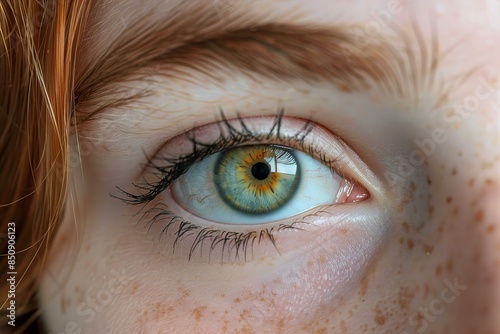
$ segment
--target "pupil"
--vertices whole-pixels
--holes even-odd
[[[263,180],[267,178],[269,176],[270,172],[270,168],[267,164],[260,162],[258,162],[252,166],[252,175],[258,180]]]

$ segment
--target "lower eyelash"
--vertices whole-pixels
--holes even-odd
[[[228,261],[242,261],[246,262],[253,259],[253,252],[254,246],[266,240],[272,243],[279,255],[280,251],[275,240],[275,233],[285,230],[291,229],[296,230],[305,230],[300,226],[311,224],[303,220],[309,217],[318,215],[323,212],[320,210],[295,221],[290,224],[283,224],[270,228],[258,231],[240,232],[228,231],[211,228],[204,228],[185,220],[171,211],[166,204],[158,203],[154,207],[138,213],[141,217],[138,224],[145,223],[149,232],[153,225],[163,221],[167,221],[160,232],[159,239],[166,235],[173,226],[177,226],[176,231],[172,234],[175,238],[172,244],[172,251],[174,252],[181,242],[188,237],[195,235],[189,251],[188,261],[192,259],[198,249],[202,253],[204,241],[210,241],[208,260],[210,262],[213,251],[220,245],[222,253],[221,262],[223,262],[225,254]]]

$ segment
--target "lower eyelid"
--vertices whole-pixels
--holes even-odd
[[[181,261],[185,261],[190,256],[190,261],[223,263],[246,262],[278,256],[284,261],[295,258],[293,254],[298,255],[325,242],[335,243],[337,238],[344,238],[347,230],[354,228],[353,230],[364,229],[376,230],[376,233],[383,234],[384,228],[377,228],[379,219],[377,213],[373,209],[373,204],[368,202],[356,205],[359,209],[355,211],[344,205],[333,205],[317,208],[297,217],[295,224],[293,228],[282,227],[292,225],[293,221],[284,221],[280,224],[264,224],[258,228],[250,228],[239,226],[227,226],[220,224],[210,224],[202,228],[220,232],[220,233],[213,232],[211,236],[219,238],[218,244],[212,248],[212,239],[208,239],[198,243],[193,250],[193,243],[202,227],[197,226],[183,235],[178,241],[177,234],[180,224],[200,223],[177,214],[167,214],[153,223],[148,215],[143,216],[144,220],[138,225],[148,230],[148,234],[157,240],[165,255],[170,258],[177,258]],[[239,233],[243,237],[250,232],[254,232],[253,236],[249,239],[247,247],[236,247],[234,237]],[[167,225],[173,217],[177,217],[175,222],[164,232]],[[327,232],[332,236],[327,242],[324,237]],[[353,238],[350,243],[357,243],[362,241]],[[162,202],[158,210],[167,208]],[[271,229],[273,240],[270,240],[268,233]],[[158,211],[150,211],[154,215],[158,215]],[[223,241],[222,237],[228,239]]]

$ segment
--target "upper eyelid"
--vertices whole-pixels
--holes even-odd
[[[146,167],[151,168],[151,175],[159,175],[159,181],[149,182],[142,176],[144,182],[133,186],[140,190],[138,194],[125,191],[121,188],[117,188],[122,196],[110,195],[130,204],[137,204],[149,202],[166,189],[182,172],[183,168],[189,169],[192,164],[211,155],[237,145],[258,144],[263,143],[283,145],[298,149],[321,161],[343,177],[355,181],[371,192],[367,185],[369,179],[373,177],[367,170],[366,165],[362,166],[353,162],[351,155],[355,154],[341,138],[309,120],[294,120],[294,117],[285,117],[283,108],[276,116],[260,117],[248,117],[268,124],[269,130],[259,130],[262,132],[251,132],[245,124],[252,124],[252,127],[257,126],[244,118],[232,119],[228,120],[223,116],[223,125],[215,123],[208,124],[189,130],[188,133],[202,130],[206,127],[216,127],[220,129],[225,126],[228,132],[235,131],[235,137],[243,136],[242,141],[232,140],[230,134],[212,133],[216,141],[212,142],[206,139],[200,142],[201,151],[191,151],[191,145],[183,149],[179,149],[183,141],[189,141],[188,137],[182,135],[174,137],[175,142],[171,139],[158,151],[147,159]],[[163,149],[172,148],[180,150],[176,152],[169,151],[167,156],[160,153]],[[293,128],[292,124],[297,125],[287,136],[282,133],[288,128]],[[217,151],[209,150],[203,154],[205,147],[217,147]],[[227,146],[221,147],[221,141],[227,142]],[[308,138],[310,132],[316,139]],[[245,138],[245,131],[249,131],[249,136]],[[159,164],[155,161],[163,161],[165,165]],[[269,119],[274,119],[274,123],[269,123]],[[144,175],[146,168],[139,174]],[[338,146],[335,150],[331,145]],[[283,120],[287,126],[283,126]],[[237,129],[238,124],[241,128]],[[328,153],[326,147],[329,147]]]
[[[204,125],[190,130],[172,138],[151,156],[147,158],[147,161],[139,175],[143,174],[147,167],[151,167],[155,170],[165,174],[173,170],[168,168],[183,168],[186,159],[193,155],[197,160],[200,154],[203,154],[202,158],[206,157],[217,152],[209,151],[204,153],[203,147],[218,146],[227,142],[227,147],[219,147],[219,150],[229,148],[237,144],[240,136],[241,143],[246,143],[250,140],[262,141],[264,139],[274,137],[278,140],[303,140],[310,131],[311,123],[305,120],[302,127],[290,136],[283,136],[281,132],[282,121],[284,116],[284,110],[282,107],[274,117],[274,121],[271,125],[268,133],[264,133],[257,134],[249,129],[245,123],[245,119],[240,116],[235,120],[234,119],[228,120],[221,109],[221,121]],[[133,184],[139,189],[147,190],[147,194],[134,195],[118,187],[119,192],[127,198],[121,198],[112,194],[110,195],[130,204],[137,204],[141,202],[147,202],[146,198],[154,197],[168,187],[168,185],[163,185],[164,177],[160,182],[156,183]],[[161,160],[166,160],[171,166],[165,167],[158,165],[154,162],[165,145],[180,140],[188,141],[193,144],[191,153],[177,153],[172,157],[160,157]],[[197,141],[195,137],[194,133],[210,126],[218,128],[220,132],[216,134],[213,142],[207,141]],[[194,162],[189,162],[187,168]],[[196,151],[198,146],[202,150]],[[237,129],[238,124],[242,129]],[[261,116],[260,119],[265,118]]]

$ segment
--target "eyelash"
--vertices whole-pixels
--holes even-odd
[[[178,177],[187,172],[191,165],[211,155],[232,147],[250,143],[260,143],[274,140],[280,144],[296,148],[308,153],[343,177],[336,165],[341,158],[340,156],[330,159],[324,153],[312,146],[304,144],[304,140],[315,126],[308,120],[301,129],[292,136],[284,136],[281,132],[281,123],[285,113],[284,108],[279,109],[272,126],[267,134],[257,134],[251,131],[245,123],[244,119],[239,114],[237,120],[242,130],[236,129],[226,117],[221,107],[220,112],[222,126],[218,124],[221,136],[212,143],[203,143],[186,133],[187,138],[192,144],[192,152],[175,158],[164,157],[160,159],[168,164],[162,166],[154,163],[152,158],[148,158],[147,167],[153,168],[161,179],[155,183],[146,181],[141,184],[133,184],[140,194],[132,194],[118,187],[118,191],[125,197],[109,194],[127,204],[137,205],[149,203],[170,186]],[[253,253],[253,248],[256,240],[258,244],[264,240],[269,240],[279,253],[274,237],[275,233],[286,229],[303,230],[302,225],[311,223],[305,222],[306,218],[317,216],[323,213],[321,209],[300,219],[296,219],[290,224],[283,224],[258,231],[242,232],[227,231],[213,228],[203,228],[182,218],[169,210],[167,204],[159,203],[145,211],[141,210],[134,216],[141,215],[138,224],[145,222],[149,229],[156,223],[164,220],[168,221],[161,231],[160,238],[175,224],[180,224],[174,233],[173,252],[182,239],[197,233],[190,249],[188,259],[191,260],[195,252],[207,239],[211,239],[209,259],[214,248],[222,244],[223,259],[225,249],[230,254],[234,250],[233,256],[235,260],[242,259],[247,262],[249,250]],[[222,125],[226,128],[226,134],[223,130]]]
[[[290,224],[281,224],[276,227],[268,228],[259,231],[241,232],[228,231],[211,228],[204,228],[183,219],[183,218],[168,210],[168,206],[160,202],[154,207],[143,212],[139,224],[145,220],[147,225],[151,226],[161,220],[166,220],[168,221],[160,233],[160,238],[167,233],[170,227],[175,224],[180,224],[174,233],[175,239],[172,246],[174,253],[176,247],[183,239],[196,233],[196,235],[189,251],[188,260],[191,260],[196,250],[207,239],[211,239],[209,259],[213,250],[222,243],[222,262],[224,258],[224,251],[227,250],[228,258],[232,255],[234,260],[242,260],[247,263],[249,251],[253,254],[253,248],[257,240],[257,246],[264,240],[269,240],[277,251],[279,253],[278,247],[274,238],[274,233],[289,229],[294,230],[305,230],[298,225],[311,224],[304,220],[310,217],[319,216],[323,211],[319,210],[302,218],[302,220],[297,219]],[[153,214],[152,218],[148,217]]]

